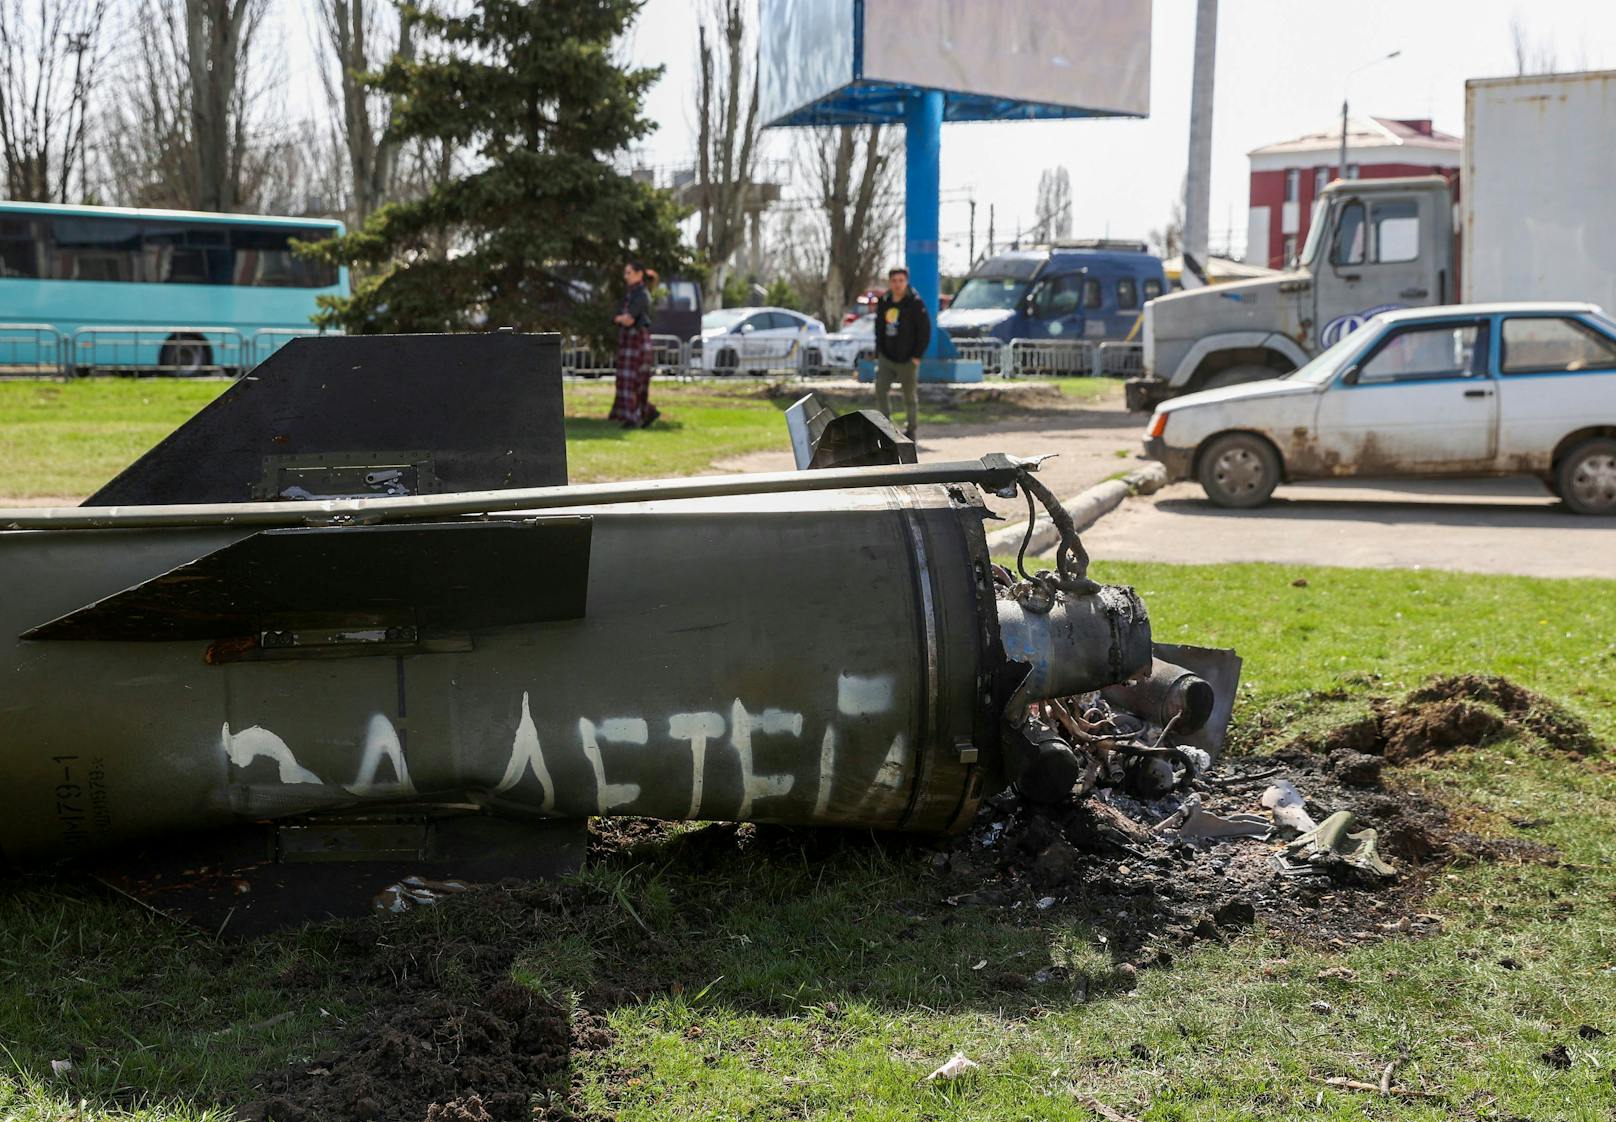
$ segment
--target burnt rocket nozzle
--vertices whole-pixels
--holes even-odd
[[[1156,725],[1164,727],[1172,723],[1175,733],[1188,734],[1203,728],[1212,714],[1216,701],[1215,690],[1206,680],[1182,667],[1158,658],[1151,661],[1149,674],[1103,689],[1102,694],[1107,701]]]
[[[1152,643],[1148,615],[1136,592],[1126,587],[1103,586],[1094,594],[1077,596],[1059,595],[1047,610],[1012,599],[999,600],[998,611],[1002,644],[1007,662],[1025,664],[1029,670],[1007,705],[1006,712],[1014,722],[1032,702],[1092,692],[1127,680],[1152,665]]]

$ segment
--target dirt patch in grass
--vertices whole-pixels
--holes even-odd
[[[1383,756],[1387,761],[1398,763],[1458,751],[1468,751],[1508,737],[1531,735],[1549,749],[1583,757],[1598,751],[1598,743],[1584,722],[1559,705],[1502,677],[1475,675],[1435,676],[1397,704],[1381,698],[1373,703],[1370,715],[1334,728],[1321,736],[1296,742],[1298,746],[1333,755],[1345,751]]]
[[[613,1038],[603,1019],[581,1006],[567,1007],[512,980],[515,934],[571,908],[591,906],[593,894],[584,886],[511,883],[476,891],[443,907],[457,913],[448,925],[387,919],[332,925],[331,957],[344,984],[373,1008],[351,1026],[338,1049],[291,1069],[271,1073],[260,1079],[260,1096],[240,1110],[236,1117],[261,1122],[302,1122],[381,1119],[471,1122],[514,1122],[519,1119],[568,1119],[577,1117],[570,1075],[574,1056],[606,1047]],[[295,963],[276,980],[291,991],[313,983],[314,973]]]

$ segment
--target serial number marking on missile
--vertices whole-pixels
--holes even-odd
[[[106,766],[103,758],[97,757],[91,760],[88,778],[92,824],[99,830],[105,831],[111,829],[112,821],[110,806],[110,796],[106,786]]]
[[[62,780],[55,788],[55,816],[62,828],[63,842],[71,847],[82,847],[88,842],[89,836],[84,824],[86,816],[83,811],[83,791],[81,785],[75,781],[74,765],[79,759],[77,755],[52,757],[52,761],[62,767]]]

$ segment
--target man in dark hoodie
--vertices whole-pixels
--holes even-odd
[[[928,312],[923,302],[910,287],[908,270],[900,266],[889,270],[889,289],[879,298],[876,308],[875,337],[877,352],[875,386],[877,405],[891,419],[890,392],[895,381],[903,388],[907,422],[905,434],[914,440],[918,414],[917,378],[919,366],[930,339],[931,325]]]

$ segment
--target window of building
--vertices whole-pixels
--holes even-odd
[[[1344,178],[1355,180],[1360,178],[1360,169],[1358,164],[1348,164],[1346,167],[1346,173]]]
[[[1479,323],[1449,324],[1410,327],[1391,334],[1359,368],[1358,380],[1359,384],[1370,384],[1450,378],[1469,377],[1477,373],[1476,363],[1485,352],[1486,335]]]
[[[1137,286],[1135,280],[1128,278],[1121,278],[1116,281],[1117,305],[1119,309],[1136,309],[1139,305]]]
[[[1295,235],[1287,235],[1283,237],[1282,260],[1282,265],[1288,267],[1295,260],[1297,252],[1297,239]]]
[[[1297,200],[1299,187],[1299,169],[1288,169],[1285,174],[1285,187],[1284,202],[1293,202]]]
[[[1331,178],[1329,166],[1315,169],[1314,182],[1314,196],[1317,197],[1325,189]]]
[[[1556,317],[1515,317],[1504,320],[1502,331],[1501,371],[1506,375],[1541,372],[1574,372],[1589,369],[1616,369],[1616,342],[1575,321]]]

